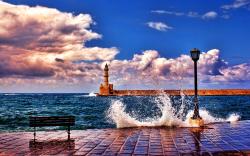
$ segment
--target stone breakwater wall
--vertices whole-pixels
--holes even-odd
[[[182,93],[186,95],[194,95],[194,90],[155,90],[113,90],[113,93],[109,95],[101,95],[104,96],[143,96],[154,96],[163,94],[174,95],[181,95],[181,93]],[[202,90],[198,90],[198,95],[203,96],[229,96],[246,95],[250,95],[250,88],[249,90],[247,89],[200,89]]]

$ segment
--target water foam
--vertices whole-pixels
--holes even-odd
[[[94,96],[98,96],[93,92],[92,92],[87,95],[93,97]]]
[[[135,113],[127,113],[126,111],[126,107],[122,101],[118,100],[113,100],[109,109],[107,113],[107,116],[116,124],[117,128],[134,127],[140,127],[144,126],[147,127],[164,126],[173,127],[171,126],[180,127],[191,127],[191,125],[189,125],[188,119],[192,116],[193,112],[191,110],[186,113],[184,112],[188,110],[188,105],[192,103],[186,99],[184,94],[181,97],[181,105],[178,109],[173,107],[171,101],[170,97],[166,95],[161,95],[155,98],[155,103],[161,112],[161,117],[149,118],[138,120],[136,117]],[[236,114],[232,114],[227,118],[226,119],[213,117],[207,110],[203,109],[201,110],[200,111],[200,115],[203,119],[205,123],[206,124],[218,122],[234,122],[239,120],[240,116]]]

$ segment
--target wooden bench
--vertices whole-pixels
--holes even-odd
[[[40,127],[55,126],[66,126],[69,128],[67,129],[68,135],[68,140],[70,140],[70,126],[74,126],[75,124],[75,117],[73,116],[51,116],[47,117],[43,116],[44,117],[39,116],[39,117],[30,116],[29,119],[29,125],[30,127],[34,127],[34,139],[35,141],[36,133],[36,127]]]

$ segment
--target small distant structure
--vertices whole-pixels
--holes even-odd
[[[103,77],[104,81],[105,82],[101,83],[99,90],[99,95],[105,95],[103,96],[108,95],[112,95],[113,93],[113,84],[109,84],[109,69],[107,64],[106,63],[104,70],[104,75]]]

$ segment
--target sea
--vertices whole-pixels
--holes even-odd
[[[97,96],[93,93],[66,93],[59,94],[57,93],[50,94],[46,93],[28,94],[12,94],[2,93],[0,96],[0,132],[25,131],[32,131],[33,129],[29,127],[29,116],[63,116],[72,115],[76,117],[76,121],[75,126],[72,126],[71,129],[82,130],[89,129],[120,128],[146,126],[184,127],[189,126],[188,119],[193,115],[193,97],[184,95],[178,96],[169,96],[164,94],[157,96],[113,96],[103,97]],[[206,124],[209,124],[217,122],[236,122],[239,120],[250,120],[250,96],[199,96],[200,115],[204,120]],[[42,127],[37,130],[58,130],[65,129],[65,127]]]

